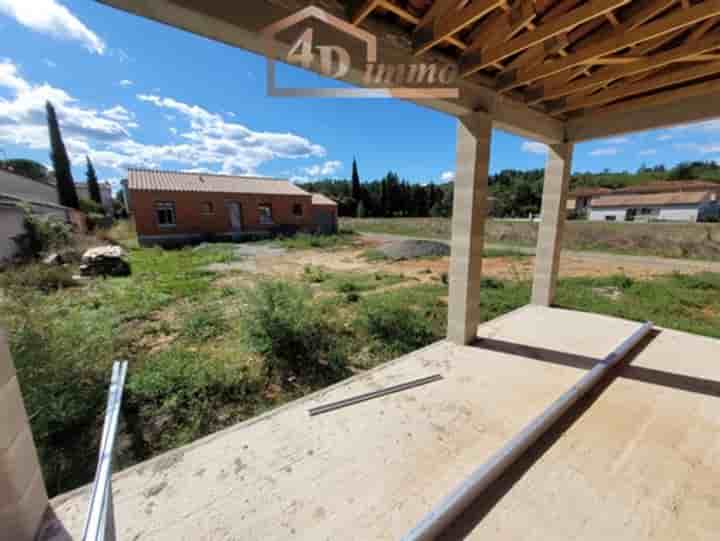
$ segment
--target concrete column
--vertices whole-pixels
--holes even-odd
[[[448,318],[448,341],[463,345],[474,342],[480,320],[480,285],[484,236],[484,225],[487,208],[489,164],[492,132],[492,119],[482,113],[459,119],[457,131],[457,160],[453,207]]]
[[[0,329],[0,538],[16,541],[33,541],[40,526],[41,520],[48,506],[48,499],[42,473],[15,371],[4,332]]]
[[[549,306],[553,303],[558,274],[563,232],[567,213],[566,206],[568,189],[571,171],[573,144],[567,143],[549,146],[543,186],[541,220],[538,233],[537,253],[535,263],[531,303],[536,305]]]

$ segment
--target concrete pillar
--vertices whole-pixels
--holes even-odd
[[[48,506],[48,499],[42,473],[15,371],[4,332],[0,329],[0,538],[16,541],[33,541],[40,526],[42,518]]]
[[[541,220],[539,227],[537,249],[534,272],[531,303],[536,305],[549,306],[553,303],[558,274],[563,232],[567,213],[566,206],[568,189],[571,171],[573,144],[567,143],[549,146],[543,186]]]
[[[464,345],[474,341],[480,321],[480,285],[484,236],[484,225],[487,209],[489,163],[492,132],[492,119],[482,113],[459,119],[457,131],[457,160],[454,187],[448,316],[447,339],[454,343]]]

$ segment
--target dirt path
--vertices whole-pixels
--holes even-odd
[[[648,275],[667,274],[675,272],[686,273],[694,273],[706,271],[715,272],[720,272],[720,262],[665,258],[648,256],[637,256],[596,252],[564,250],[561,256],[561,276],[598,276],[622,272],[628,274],[641,276]],[[371,242],[379,243],[393,241],[407,240],[411,238],[398,235],[362,233],[363,238]],[[494,244],[488,244],[485,248],[500,249],[508,249],[531,255],[535,252],[535,248],[510,245]],[[507,259],[505,258],[488,258],[483,262],[484,272],[486,263],[496,259]],[[449,243],[442,240],[438,242]]]

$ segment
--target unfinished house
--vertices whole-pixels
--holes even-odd
[[[111,6],[257,53],[283,59],[302,29],[265,38],[263,28],[312,5],[377,39],[377,62],[448,62],[460,67],[459,98],[418,99],[419,104],[457,117],[457,154],[447,339],[351,379],[113,476],[111,492],[106,462],[94,492],[90,526],[97,528],[99,508],[108,510],[119,539],[188,540],[251,539],[380,539],[695,540],[717,539],[720,525],[720,341],[640,323],[553,307],[574,144],[582,141],[720,117],[720,0],[663,0],[434,0],[283,1],[105,0]],[[489,159],[494,128],[548,144],[540,229],[531,304],[483,325],[480,307]],[[4,356],[0,377],[3,419],[2,531],[11,539],[31,539],[47,504],[15,378]],[[89,487],[56,498],[50,503],[64,528],[79,537],[88,513]],[[426,384],[311,417],[308,409],[401,383],[438,375]],[[349,83],[363,84],[362,70],[353,68],[344,76]]]

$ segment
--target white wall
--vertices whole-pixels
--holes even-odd
[[[651,219],[669,221],[696,222],[698,217],[699,206],[695,205],[674,205],[666,207],[660,207],[660,211],[659,215],[650,217]],[[625,221],[626,213],[629,207],[611,207],[607,208],[591,208],[589,220],[594,221],[606,221],[606,216],[616,216],[615,221],[620,222]],[[638,213],[636,217],[636,221],[647,221],[648,217],[643,216]]]
[[[661,220],[674,221],[697,222],[699,207],[697,206],[686,205],[681,206],[677,206],[661,208],[659,218]]]
[[[4,206],[0,206],[0,261],[12,257],[17,251],[17,247],[12,237],[20,235],[24,232],[23,217],[23,213],[19,208]]]
[[[24,199],[28,199],[43,202],[48,202],[58,204],[58,197],[56,187],[51,185],[2,170],[0,170],[0,192],[8,194]]]
[[[590,209],[589,218],[590,221],[606,221],[606,216],[614,216],[616,217],[615,221],[622,222],[620,221],[625,221],[626,212],[626,208],[602,208],[598,209],[592,208]]]

